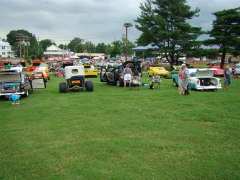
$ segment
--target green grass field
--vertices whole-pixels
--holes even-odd
[[[138,90],[107,85],[100,82],[99,78],[87,78],[94,83],[94,92],[78,91],[69,91],[65,94],[59,94],[58,82],[63,82],[65,78],[52,76],[45,89],[37,89],[26,98],[21,98],[19,106],[14,106],[6,99],[0,99],[1,122],[0,127],[0,179],[9,180],[34,180],[38,179],[75,180],[132,179],[137,180],[164,179],[225,179],[234,180],[240,179],[240,132],[240,113],[239,109],[240,99],[240,79],[234,79],[229,90],[210,91],[204,92],[192,91],[189,96],[179,95],[177,87],[174,87],[171,79],[163,79],[160,89],[149,90],[149,86],[142,87]],[[141,82],[148,82],[148,78],[145,73]]]

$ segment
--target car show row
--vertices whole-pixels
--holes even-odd
[[[50,70],[48,64],[43,63],[34,69],[30,74],[28,73],[22,72],[22,67],[12,67],[9,69],[5,69],[0,71],[0,96],[8,96],[12,93],[25,96],[26,97],[35,89],[41,89],[46,88],[46,84],[50,79],[52,73],[56,76],[61,76],[65,77],[65,82],[59,82],[59,93],[65,93],[69,90],[78,90],[82,89],[88,91],[93,91],[93,82],[86,80],[86,77],[96,77],[100,76],[100,82],[103,82],[107,84],[112,84],[118,86],[123,86],[124,82],[123,73],[124,68],[128,65],[131,69],[133,73],[132,78],[128,83],[130,87],[137,87],[142,86],[146,86],[146,83],[141,83],[141,78],[143,74],[140,61],[126,61],[126,62],[114,64],[108,64],[107,66],[103,66],[97,69],[92,65],[74,65],[66,66],[63,70],[63,68],[58,69],[57,72],[50,73]],[[215,76],[222,76],[224,71],[217,66],[212,66],[209,68],[203,68],[199,69],[195,68],[189,68],[189,80],[188,89],[202,90],[217,90],[222,89],[222,80]],[[168,71],[163,67],[150,67],[147,73],[148,77],[152,77],[152,81],[149,81],[150,89],[153,88],[154,83],[157,83],[158,87],[161,82],[163,81],[159,80],[155,82],[156,77],[160,77],[171,78],[174,86],[178,86],[178,74],[173,74]],[[240,69],[240,65],[235,67],[238,71]]]

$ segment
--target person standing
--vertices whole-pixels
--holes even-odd
[[[184,95],[189,95],[190,94],[187,88],[189,79],[189,71],[187,67],[186,68],[186,64],[182,64],[181,67],[183,69],[182,72],[183,70],[182,77],[182,86],[184,91]]]
[[[231,78],[232,74],[229,68],[229,67],[228,65],[224,71],[224,80],[225,78],[224,85],[224,89],[226,90],[230,89],[228,87],[232,82]]]
[[[180,96],[182,94],[184,94],[184,90],[182,86],[182,82],[183,76],[182,78],[183,72],[183,67],[182,65],[178,75],[178,88]]]
[[[127,63],[126,67],[123,72],[124,76],[124,88],[126,88],[127,81],[130,81],[131,79],[132,70],[130,69],[128,64]]]

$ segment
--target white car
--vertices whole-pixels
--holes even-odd
[[[189,78],[188,89],[192,89],[204,91],[202,90],[217,90],[222,89],[221,80],[222,79],[214,77],[213,73],[216,69],[211,68],[203,69],[197,69],[193,68],[195,69],[189,69]],[[178,74],[173,74],[172,77],[173,77],[173,81],[175,86],[178,86]]]
[[[235,73],[235,75],[239,75],[240,73],[240,63],[238,64],[236,64],[235,69],[234,75]]]

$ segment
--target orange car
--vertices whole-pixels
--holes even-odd
[[[44,71],[36,71],[32,72],[32,74],[30,76],[31,79],[35,79],[42,78],[44,79],[44,81],[48,82],[46,81],[50,80],[50,73],[48,73]]]
[[[30,77],[31,79],[42,78],[47,82],[49,79],[50,81],[50,74],[47,70],[49,69],[44,67],[43,67],[39,67],[35,69],[32,73],[31,75],[30,73]]]

